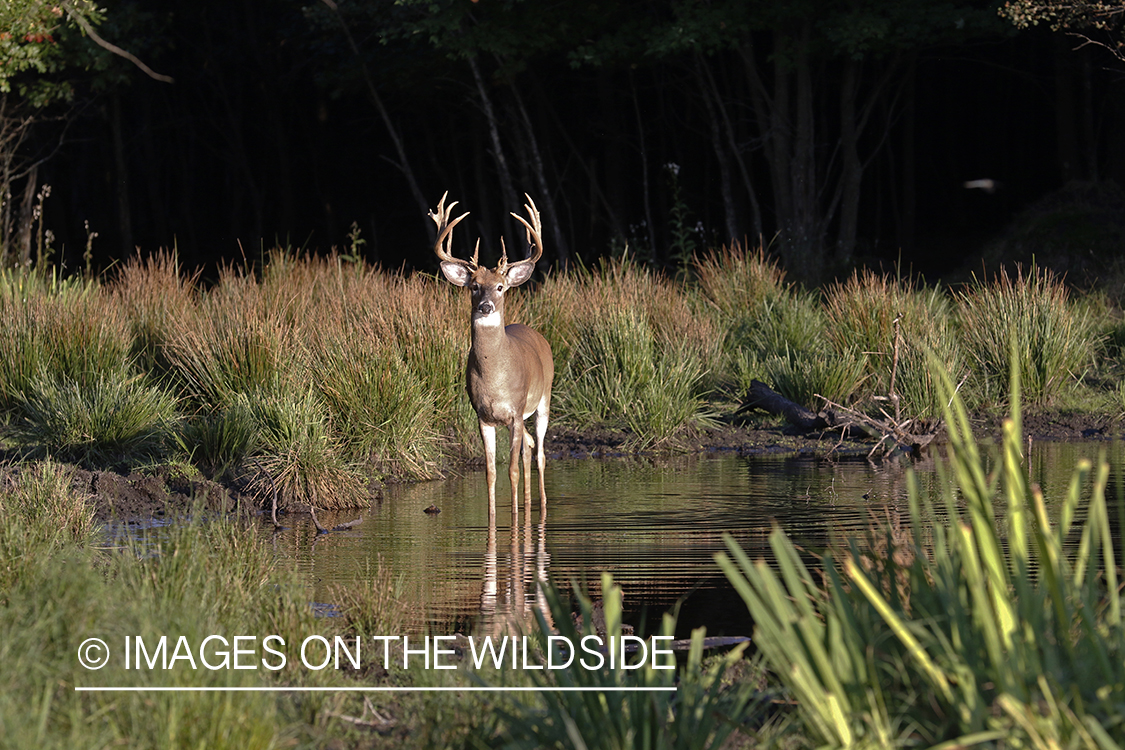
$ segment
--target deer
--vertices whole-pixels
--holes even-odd
[[[500,263],[492,270],[478,262],[480,242],[478,238],[471,260],[458,259],[452,255],[452,232],[455,226],[468,216],[468,212],[449,220],[456,201],[446,206],[447,191],[430,217],[438,227],[434,247],[443,276],[455,286],[468,287],[471,293],[471,343],[466,366],[466,388],[470,402],[477,414],[485,455],[485,470],[488,493],[490,528],[495,522],[496,488],[496,429],[507,426],[510,433],[510,459],[509,468],[513,521],[518,517],[518,478],[522,458],[525,502],[529,513],[531,501],[530,452],[535,449],[541,512],[546,510],[544,441],[548,423],[554,371],[553,355],[549,343],[539,332],[523,324],[504,322],[505,292],[529,280],[543,252],[540,215],[533,200],[526,193],[528,220],[515,213],[510,214],[526,228],[530,257],[509,264],[502,238]],[[534,441],[526,428],[526,421],[533,413],[536,417]]]

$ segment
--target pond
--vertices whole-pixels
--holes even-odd
[[[761,455],[712,454],[650,458],[548,460],[546,484],[549,508],[543,518],[534,499],[529,521],[523,509],[514,528],[507,499],[498,500],[496,528],[489,530],[484,472],[473,472],[447,480],[389,487],[381,500],[366,511],[321,515],[325,526],[360,521],[345,530],[318,537],[306,515],[286,517],[287,530],[275,535],[267,521],[263,527],[280,557],[302,571],[314,602],[332,602],[332,586],[368,585],[380,563],[398,577],[398,591],[419,604],[432,631],[478,634],[501,631],[536,604],[537,581],[550,579],[565,589],[578,580],[596,593],[601,571],[610,571],[625,593],[626,621],[654,632],[663,613],[681,601],[677,635],[685,638],[693,627],[706,624],[709,635],[749,635],[752,628],[746,609],[713,560],[714,553],[724,550],[723,534],[730,533],[751,557],[769,556],[767,539],[774,523],[781,525],[795,542],[811,552],[864,533],[873,519],[909,526],[906,459],[880,464],[857,458],[833,461],[805,456]],[[1029,466],[1030,478],[1042,487],[1049,506],[1057,507],[1066,491],[1075,462],[1106,452],[1116,472],[1125,458],[1118,443],[1035,443]],[[923,492],[936,496],[941,479],[933,459],[913,466]],[[500,471],[496,494],[507,496],[506,472]],[[431,504],[442,510],[437,515],[424,512]]]

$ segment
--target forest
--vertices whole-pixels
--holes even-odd
[[[485,260],[498,255],[501,235],[510,247],[523,247],[518,224],[506,217],[531,194],[544,216],[545,268],[628,254],[660,268],[683,267],[695,252],[740,241],[764,245],[795,279],[823,283],[858,265],[895,265],[936,278],[969,264],[1029,205],[1068,184],[1122,182],[1125,175],[1125,66],[1119,58],[1121,10],[1111,4],[1101,22],[1051,18],[1051,5],[879,0],[584,2],[500,0],[200,0],[188,6],[166,0],[124,0],[100,9],[87,0],[13,0],[0,21],[13,30],[0,37],[0,241],[4,266],[50,257],[67,269],[104,270],[132,256],[172,247],[188,268],[234,261],[256,264],[273,248],[322,253],[335,249],[389,268],[436,270],[428,211],[446,190],[471,216],[461,252],[479,235]],[[1114,231],[1125,203],[1111,190]]]

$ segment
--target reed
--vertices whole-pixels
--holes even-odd
[[[576,665],[549,673],[529,672],[533,685],[542,688],[558,687],[614,690],[602,692],[542,692],[540,705],[520,703],[501,708],[501,729],[492,736],[479,738],[479,743],[493,747],[500,741],[507,747],[554,747],[683,749],[724,747],[739,726],[760,723],[765,710],[765,695],[753,693],[750,683],[730,679],[731,668],[741,660],[746,643],[704,665],[703,652],[704,627],[693,631],[686,663],[675,668],[655,669],[651,658],[640,669],[586,669]],[[601,585],[605,630],[594,627],[593,602],[579,587],[575,587],[580,622],[576,622],[570,602],[564,600],[555,586],[544,587],[553,628],[542,612],[536,611],[539,647],[546,650],[546,635],[562,635],[575,644],[590,635],[621,637],[621,590],[607,573],[603,573]],[[660,635],[670,636],[674,631],[675,615],[665,614]],[[623,687],[653,688],[674,686],[678,689],[668,692],[621,691]]]
[[[777,527],[769,537],[776,568],[762,560],[752,562],[732,539],[717,560],[746,603],[756,623],[754,639],[774,673],[797,703],[800,730],[812,744],[835,746],[960,746],[992,742],[1034,747],[1065,746],[1109,748],[1124,729],[1119,686],[1125,684],[1125,628],[1122,624],[1118,562],[1123,551],[1115,549],[1105,494],[1109,466],[1078,464],[1058,521],[1052,524],[1041,491],[1029,484],[1021,456],[1020,405],[1021,366],[1013,350],[1009,416],[996,468],[991,470],[972,436],[967,412],[948,375],[937,375],[950,403],[945,414],[951,437],[947,471],[954,480],[940,505],[923,498],[914,481],[910,482],[911,539],[882,557],[878,566],[858,543],[824,556],[822,577],[813,575],[787,535]],[[1076,552],[1064,545],[1073,536],[1080,540]],[[886,532],[889,547],[895,546],[893,533]]]

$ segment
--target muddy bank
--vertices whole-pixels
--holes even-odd
[[[147,519],[188,507],[196,501],[212,512],[256,514],[262,512],[255,499],[243,491],[245,483],[231,482],[222,483],[196,477],[189,478],[169,469],[125,474],[110,470],[91,470],[74,468],[73,483],[77,491],[87,494],[94,505],[98,521]],[[729,451],[744,455],[779,453],[822,455],[835,451],[857,457],[865,456],[874,444],[870,441],[842,440],[835,434],[793,434],[783,426],[763,423],[752,418],[740,423],[731,423],[696,433],[680,436],[672,450],[682,452]],[[1023,415],[1024,434],[1035,440],[1058,441],[1085,440],[1113,440],[1122,438],[1125,425],[1119,415],[1087,414],[1047,411]],[[564,427],[552,427],[548,432],[546,448],[549,458],[609,458],[634,454],[628,432],[600,429],[579,431]],[[974,432],[980,437],[998,437],[1005,414],[974,414]],[[483,459],[476,458],[458,470],[483,466]],[[20,469],[17,464],[11,471],[17,481]],[[379,495],[375,485],[372,497]],[[651,451],[670,450],[666,447]]]

